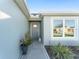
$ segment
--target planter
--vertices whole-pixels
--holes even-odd
[[[28,46],[26,46],[22,44],[21,43],[21,47],[22,55],[26,55],[27,54]]]

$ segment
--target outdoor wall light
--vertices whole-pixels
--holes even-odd
[[[38,26],[35,24],[32,26],[35,28]]]

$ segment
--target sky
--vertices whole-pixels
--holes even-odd
[[[27,0],[27,3],[26,1],[29,11],[31,12],[29,13],[34,13],[45,12],[49,12],[53,11],[51,12],[56,11],[78,11],[79,9],[79,0]]]

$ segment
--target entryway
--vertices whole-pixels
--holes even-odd
[[[39,42],[35,41],[28,47],[28,49],[27,54],[22,56],[22,58],[20,59],[50,59],[48,54],[43,44]]]
[[[38,41],[40,37],[40,31],[41,25],[40,27],[40,22],[30,22],[30,35],[33,41]]]

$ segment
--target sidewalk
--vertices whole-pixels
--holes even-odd
[[[44,47],[41,43],[37,42],[33,42],[29,47],[28,50],[27,55],[23,56],[22,59],[50,59]]]

